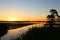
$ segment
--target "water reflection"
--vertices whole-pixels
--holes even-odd
[[[20,37],[21,39],[21,34],[25,33],[29,28],[36,27],[43,27],[46,22],[41,22],[39,23],[27,26],[25,26],[21,28],[14,29],[10,30],[7,31],[9,32],[0,39],[2,40],[12,40],[18,38],[16,37]]]

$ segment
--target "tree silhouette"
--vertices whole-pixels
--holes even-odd
[[[60,19],[60,16],[59,16],[57,11],[55,9],[51,9],[50,11],[53,15],[57,16],[59,22]]]
[[[57,11],[55,9],[51,9],[50,12],[52,14],[47,16],[48,20],[48,22],[47,22],[49,25],[49,27],[54,27],[52,26],[56,23],[54,23],[55,19],[55,14],[58,15]]]
[[[56,16],[58,18],[60,18],[60,16],[59,16],[57,11],[54,9],[50,9],[50,12],[51,14],[47,16],[48,20],[48,22],[47,22],[49,25],[49,27],[53,27],[53,26],[55,23]]]
[[[51,14],[55,15],[55,13],[57,17],[59,17],[58,12],[54,9],[50,9]]]
[[[48,15],[47,17],[50,21],[54,20],[55,16],[54,18],[54,15]]]
[[[3,23],[0,23],[0,37],[1,37],[7,33],[9,28],[8,29],[7,24]]]

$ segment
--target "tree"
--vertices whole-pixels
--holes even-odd
[[[51,14],[55,15],[55,16],[59,17],[58,12],[54,9],[50,9]]]
[[[54,20],[55,22],[55,17],[57,15],[58,17],[58,14],[56,10],[55,9],[51,9],[50,12],[51,14],[47,16],[48,20],[48,22],[47,22],[49,25],[49,27],[53,27],[54,23],[55,24]],[[56,15],[55,15],[55,14],[56,14]]]

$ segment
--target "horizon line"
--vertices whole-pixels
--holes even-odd
[[[1,22],[49,22],[47,21],[0,21]],[[55,22],[60,22],[60,21],[52,21]]]

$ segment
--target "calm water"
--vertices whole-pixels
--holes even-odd
[[[43,27],[46,22],[41,22],[39,23],[27,26],[25,26],[21,28],[14,29],[10,30],[7,31],[9,32],[0,39],[2,40],[12,40],[18,38],[16,37],[21,37],[21,34],[25,33],[29,28],[36,27]]]

